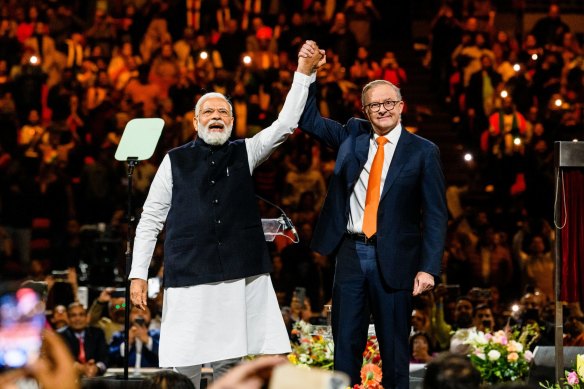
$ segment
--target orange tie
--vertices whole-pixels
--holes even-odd
[[[365,206],[363,224],[363,233],[369,238],[375,234],[377,230],[377,214],[380,196],[381,179],[384,160],[384,146],[388,141],[386,137],[380,136],[375,140],[378,146],[370,171],[367,189]]]

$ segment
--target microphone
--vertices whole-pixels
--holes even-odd
[[[260,196],[256,194],[255,196],[259,199],[272,206],[279,210],[281,214],[280,218],[278,219],[281,224],[283,225],[285,230],[290,230],[293,234],[295,238],[294,244],[299,242],[299,236],[292,222],[288,216],[286,214],[282,208]]]
[[[287,228],[288,229],[292,232],[295,237],[296,241],[299,241],[299,236],[295,228],[290,219],[287,215],[283,214],[282,213],[282,217]]]

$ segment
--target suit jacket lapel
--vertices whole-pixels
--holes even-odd
[[[382,193],[380,197],[380,202],[388,192],[397,177],[402,169],[404,165],[407,160],[409,145],[411,143],[412,135],[402,126],[402,132],[399,139],[390,165],[384,185]]]
[[[368,158],[368,152],[369,152],[371,133],[363,133],[356,137],[355,151],[355,155],[359,163],[359,174],[360,174]]]

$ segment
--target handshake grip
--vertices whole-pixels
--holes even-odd
[[[307,75],[312,74],[317,69],[319,64],[324,56],[315,44],[317,50],[311,54],[308,53],[306,49],[304,49],[308,46],[303,46],[299,53],[298,64],[298,71]]]

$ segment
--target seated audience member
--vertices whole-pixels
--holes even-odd
[[[59,333],[63,338],[75,360],[75,366],[79,376],[92,377],[103,375],[107,368],[107,346],[103,331],[98,328],[88,326],[87,314],[85,308],[79,303],[71,303],[67,310],[69,326],[61,329]]]
[[[479,372],[472,364],[468,358],[459,355],[448,353],[444,353],[437,357],[430,363],[427,366],[426,372],[423,383],[423,389],[476,389],[480,388],[481,382],[481,377]]]
[[[422,332],[417,332],[410,336],[410,363],[426,363],[430,362],[433,358],[433,352],[431,343],[430,338],[426,333]]]
[[[533,293],[529,292],[523,295],[520,300],[520,314],[518,322],[518,326],[522,329],[526,326],[531,325],[534,331],[538,333],[536,341],[532,343],[531,349],[533,349],[537,346],[554,345],[554,324],[543,320],[541,316],[541,312],[545,305],[546,296],[537,291]]]
[[[493,332],[495,329],[495,322],[491,307],[485,304],[482,304],[475,307],[473,314],[473,322],[474,326],[478,331],[487,332]]]
[[[411,325],[414,332],[425,332],[427,333],[430,329],[430,320],[427,313],[421,309],[414,309],[412,312],[411,321]]]
[[[193,382],[186,376],[172,370],[161,370],[155,374],[150,377],[148,381],[151,383],[151,389],[195,389]]]
[[[457,299],[455,307],[453,328],[457,330],[465,328],[471,328],[473,319],[472,316],[473,308],[473,304],[469,298],[465,296],[462,296]]]
[[[570,316],[566,321],[564,325],[564,334],[565,334],[563,342],[564,346],[573,346],[580,347],[584,346],[584,317]]]
[[[485,333],[494,331],[495,323],[491,308],[485,304],[480,304],[474,308],[472,319],[473,326],[469,328],[463,328],[456,331],[451,338],[450,347],[450,352],[462,355],[467,354],[470,346],[465,343],[471,333],[480,331]]]
[[[123,331],[125,318],[125,298],[121,297],[115,296],[114,288],[105,288],[91,306],[88,312],[90,322],[89,323],[90,325],[98,327],[104,331],[107,344],[111,343],[113,334],[116,332]],[[108,309],[109,317],[103,316],[103,308],[107,303]]]
[[[53,310],[49,320],[53,329],[58,330],[68,326],[68,322],[67,309],[64,305],[57,305]]]
[[[158,367],[158,354],[160,331],[155,329],[148,330],[151,319],[151,315],[149,309],[141,310],[137,307],[132,307],[130,314],[130,320],[129,341],[130,345],[129,356],[129,366],[136,366],[138,358],[141,367]],[[121,331],[114,334],[111,342],[109,346],[109,353],[110,361],[112,366],[123,366],[123,360],[126,350],[126,344],[124,340],[124,332]]]

